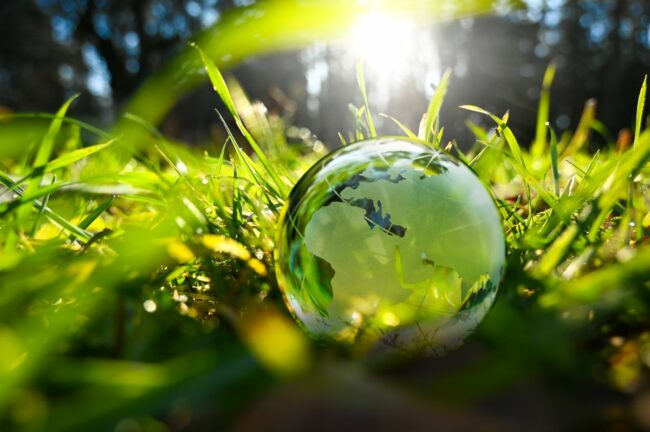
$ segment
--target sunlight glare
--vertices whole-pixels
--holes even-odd
[[[404,78],[408,74],[410,61],[416,54],[416,26],[413,21],[402,19],[395,19],[384,13],[374,12],[362,17],[353,28],[351,34],[351,47],[352,55],[363,62],[365,70],[383,80],[390,81]]]

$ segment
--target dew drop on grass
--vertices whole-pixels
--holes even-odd
[[[306,332],[314,337],[352,343],[361,350],[438,355],[459,344],[480,322],[493,304],[505,264],[505,244],[502,226],[496,207],[489,193],[470,169],[452,157],[415,141],[393,138],[362,141],[346,146],[330,154],[314,165],[295,186],[282,213],[276,252],[276,272],[286,305]]]

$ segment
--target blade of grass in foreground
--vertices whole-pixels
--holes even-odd
[[[26,176],[15,182],[21,185],[23,181],[66,167],[75,163],[105,149],[113,143],[116,139],[112,139],[105,143],[78,149],[72,151],[64,154],[40,167],[33,170]]]
[[[66,114],[70,106],[79,95],[74,95],[64,103],[57,113],[50,126],[47,133],[38,149],[34,162],[34,167],[39,167],[45,165],[50,159],[54,146],[55,140],[60,130],[63,123],[63,118]]]
[[[259,159],[262,165],[273,181],[281,196],[286,196],[287,188],[280,178],[276,169],[271,165],[266,156],[244,125],[238,113],[223,77],[212,60],[209,59],[198,46],[193,45],[198,52],[205,67],[213,87],[232,115],[240,131],[246,139]]]
[[[30,237],[34,238],[38,230],[44,211],[48,204],[50,196],[48,193],[44,198],[35,220],[30,231]],[[56,177],[52,177],[52,185],[56,181]]]
[[[34,175],[32,175],[24,190],[24,194],[29,195],[38,188],[43,177],[45,167],[51,157],[54,147],[56,138],[62,126],[64,118],[70,106],[79,95],[74,95],[65,102],[58,111],[55,118],[52,121],[49,128],[39,146],[32,166]],[[19,209],[18,214],[18,220],[21,221],[26,219],[30,209],[27,205]]]
[[[10,114],[0,114],[0,121],[10,121],[18,119],[45,119],[51,121],[59,119],[64,123],[74,125],[95,135],[107,139],[111,138],[110,134],[88,123],[68,117],[60,118],[57,114],[45,113],[12,113]]]
[[[38,306],[39,314],[21,313],[22,308],[15,310],[15,302],[0,304],[0,313],[4,319],[12,319],[12,327],[4,327],[0,333],[0,338],[3,348],[0,352],[0,409],[5,407],[17,390],[26,383],[40,370],[47,370],[48,362],[54,350],[75,333],[80,317],[92,317],[95,310],[113,296],[119,288],[133,282],[134,278],[142,277],[149,274],[164,262],[167,255],[164,248],[150,246],[168,236],[170,232],[160,229],[156,231],[138,228],[126,230],[118,241],[113,241],[110,246],[116,251],[113,259],[98,260],[97,255],[74,255],[63,249],[51,250],[28,256],[18,264],[13,273],[0,273],[0,286],[24,304],[41,305],[48,299],[70,299],[75,307]],[[24,293],[39,293],[35,298],[25,299]],[[56,273],[52,271],[52,262],[61,264]],[[23,274],[24,278],[16,279],[15,274]]]
[[[38,210],[41,211],[53,222],[70,233],[74,235],[81,240],[86,241],[91,239],[92,235],[86,231],[78,227],[56,213],[49,208],[40,201],[34,200],[33,206]],[[0,171],[0,182],[10,189],[19,196],[24,196],[23,190],[8,176]]]
[[[79,226],[81,229],[85,229],[89,227],[100,215],[110,207],[114,200],[115,200],[116,196],[112,196],[100,204],[87,216],[80,222]]]

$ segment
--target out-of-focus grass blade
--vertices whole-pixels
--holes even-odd
[[[20,184],[25,180],[66,167],[104,149],[112,144],[115,140],[114,138],[108,142],[92,146],[71,151],[66,153],[42,166],[35,169],[26,176],[15,183]]]
[[[219,177],[221,174],[222,169],[225,157],[225,154],[228,143],[232,140],[228,138],[223,145],[221,149],[220,153],[216,166],[214,174],[215,177]]]
[[[551,126],[547,123],[551,136],[551,140],[550,153],[552,173],[553,180],[554,190],[556,197],[559,197],[560,193],[558,163],[557,138],[555,133]]]
[[[404,133],[404,134],[410,138],[414,139],[418,139],[417,135],[409,128],[397,119],[389,115],[380,112],[379,116],[381,116],[390,120],[398,126]],[[343,140],[342,136],[339,137]]]
[[[71,104],[79,95],[74,95],[64,103],[57,113],[50,126],[42,142],[38,149],[34,162],[34,167],[39,167],[45,165],[50,159],[54,146],[55,140],[61,128],[65,116]]]
[[[586,103],[577,128],[571,140],[566,148],[562,149],[561,153],[566,156],[576,153],[581,150],[588,141],[590,132],[592,129],[595,122],[597,104],[595,99],[589,99]]]
[[[555,65],[552,62],[547,68],[544,75],[537,115],[535,142],[532,147],[532,153],[536,155],[542,154],[546,148],[546,137],[549,119],[550,105],[550,89],[555,75],[556,69]]]
[[[79,227],[83,229],[87,228],[105,211],[110,207],[114,200],[115,200],[116,196],[112,196],[100,204],[87,216],[79,223]]]
[[[309,345],[305,335],[297,326],[278,311],[270,309],[252,314],[242,321],[240,330],[243,339],[251,351],[261,363],[272,372],[281,376],[293,376],[304,372],[308,369],[310,362],[310,356]]]
[[[53,222],[66,230],[80,239],[86,241],[90,240],[93,236],[91,234],[73,224],[50,209],[42,203],[38,201],[34,201],[34,207],[38,210],[42,210],[45,215]],[[10,177],[5,174],[0,172],[0,182],[20,196],[24,196],[24,192]]]
[[[591,160],[585,172],[584,178],[589,178],[592,172],[595,167],[598,160],[600,156],[600,149],[598,149]]]
[[[359,141],[364,139],[364,127],[365,125],[363,119],[365,111],[365,106],[358,108],[352,104],[347,105],[355,118],[355,138],[350,140]]]
[[[625,293],[625,289],[640,287],[650,279],[650,246],[645,245],[639,248],[631,259],[618,265],[611,265],[587,274],[576,280],[567,281],[541,296],[540,303],[545,306],[562,308],[572,305],[582,305],[606,300],[605,294],[615,290],[619,292],[619,296]]]
[[[487,131],[482,127],[469,120],[468,119],[465,123],[466,125],[474,135],[478,141],[482,141],[487,142],[489,139]]]
[[[599,204],[602,209],[611,209],[620,198],[626,194],[630,179],[635,177],[648,161],[650,154],[650,132],[647,131],[642,133],[638,141],[637,147],[633,151],[625,152],[614,170],[609,176],[603,187],[604,191],[599,200]]]
[[[34,221],[32,228],[30,232],[30,237],[34,237],[35,236],[40,225],[40,221],[44,212],[44,211],[48,204],[50,196],[50,194],[47,194],[43,200],[42,204]],[[52,179],[52,183],[55,183],[56,179],[54,176]]]
[[[636,119],[635,126],[635,132],[633,144],[633,148],[636,148],[640,134],[641,134],[643,119],[643,115],[646,96],[647,86],[647,75],[646,75],[642,84],[637,103]]]
[[[47,163],[44,168],[44,172],[50,172],[70,165],[103,150],[111,145],[116,141],[112,138],[109,142],[78,149],[67,153]]]
[[[231,221],[231,234],[237,241],[240,237],[240,225],[241,227],[240,217],[242,213],[241,206],[240,193],[238,183],[238,176],[237,165],[232,161],[233,168],[232,189],[233,191]]]
[[[356,67],[356,71],[357,83],[360,90],[363,98],[365,111],[366,121],[370,137],[376,137],[377,135],[373,119],[368,100],[362,62],[358,62]]]
[[[60,120],[64,123],[69,123],[79,127],[107,140],[112,136],[107,132],[90,124],[74,118],[66,117],[61,117],[57,114],[45,113],[12,113],[10,114],[0,114],[0,120],[5,120],[9,121],[17,119],[43,119],[52,121],[55,120]]]
[[[569,252],[573,241],[578,233],[577,225],[571,225],[558,237],[544,253],[533,271],[539,278],[549,275]]]
[[[39,306],[37,318],[30,314],[9,310],[15,304],[4,296],[5,304],[0,303],[3,319],[12,319],[12,326],[0,328],[0,338],[3,348],[0,352],[0,407],[6,407],[7,401],[39,371],[48,366],[53,351],[72,335],[78,327],[75,323],[83,316],[93,316],[93,310],[112,296],[117,288],[133,282],[133,278],[149,274],[165,261],[166,253],[164,248],[151,248],[151,240],[164,238],[170,234],[166,230],[135,229],[126,231],[121,239],[111,244],[116,253],[113,258],[98,262],[97,256],[81,255],[71,255],[69,251],[61,249],[30,256],[20,263],[20,268],[14,270],[26,276],[16,281],[12,273],[0,273],[0,283],[3,287],[3,293],[21,299],[24,293],[37,292],[38,296],[30,302],[41,305],[49,299],[65,298],[73,300],[74,307],[58,307],[49,303],[47,308]],[[51,262],[60,263],[56,272],[52,272]],[[44,285],[44,279],[51,282]],[[55,278],[52,273],[59,273]]]
[[[53,383],[77,382],[84,385],[85,391],[68,395],[60,402],[55,413],[48,420],[46,430],[54,432],[76,430],[102,430],[124,418],[162,409],[166,409],[180,399],[200,401],[210,397],[228,398],[231,391],[239,386],[260,385],[268,379],[254,358],[239,347],[222,346],[218,353],[213,350],[196,351],[157,364],[109,360],[72,360],[55,368],[51,379]]]
[[[436,147],[442,147],[442,140],[444,133],[444,127],[441,127],[439,131],[435,137],[434,143]],[[451,148],[447,149],[445,149],[449,151],[450,149]]]
[[[72,103],[79,95],[74,95],[63,104],[56,114],[56,116],[52,121],[49,128],[39,146],[32,166],[36,174],[28,182],[23,193],[28,195],[38,188],[42,179],[44,167],[50,159],[52,153],[54,148],[55,141],[63,123],[63,119]],[[25,220],[30,208],[26,206],[19,209],[18,214],[18,221]]]
[[[451,74],[451,70],[447,69],[443,74],[439,84],[431,99],[423,122],[423,126],[418,133],[420,139],[433,144],[437,133],[434,129],[439,116],[440,110],[446,94],[448,87]]]

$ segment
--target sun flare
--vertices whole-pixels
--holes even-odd
[[[347,51],[348,57],[351,61],[363,63],[364,72],[370,81],[376,85],[378,99],[390,99],[390,91],[401,84],[410,77],[419,77],[422,82],[422,90],[429,96],[431,85],[437,83],[440,76],[440,70],[438,50],[431,32],[419,27],[414,20],[401,17],[394,17],[384,12],[376,11],[362,16],[352,28],[348,37]]]
[[[377,12],[363,16],[353,28],[350,36],[351,40],[351,53],[364,63],[367,70],[380,76],[400,78],[407,75],[409,60],[414,57],[416,48],[417,28],[413,21],[401,19],[394,19],[386,14]]]

